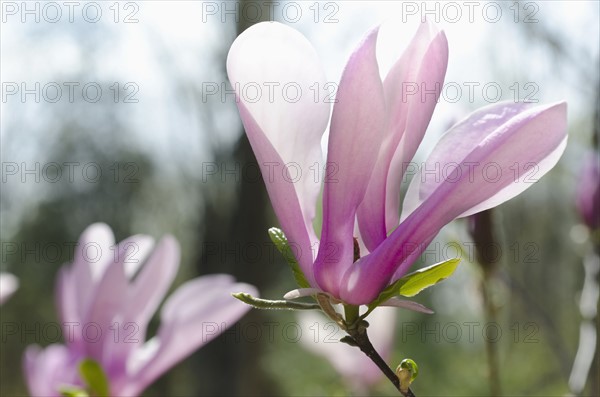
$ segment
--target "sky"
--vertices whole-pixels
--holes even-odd
[[[45,148],[54,141],[61,121],[60,111],[69,105],[69,83],[76,82],[72,100],[91,109],[95,86],[100,85],[103,100],[114,100],[125,113],[132,132],[123,138],[127,144],[151,154],[168,168],[174,157],[179,159],[210,160],[214,146],[229,147],[240,134],[240,123],[222,64],[228,48],[235,37],[235,2],[167,1],[154,0],[129,2],[77,2],[72,10],[63,2],[42,3],[2,1],[1,48],[1,70],[2,88],[1,119],[2,155],[4,163],[45,161]],[[417,156],[422,158],[441,134],[452,124],[477,107],[503,100],[528,97],[539,102],[568,100],[570,121],[579,119],[589,114],[589,86],[581,87],[580,71],[574,67],[558,70],[550,52],[526,38],[514,25],[529,23],[536,27],[546,27],[572,47],[584,63],[598,58],[599,3],[594,1],[546,1],[515,3],[481,2],[344,1],[340,2],[278,1],[269,10],[270,18],[288,24],[306,35],[322,58],[328,81],[336,83],[351,52],[369,29],[381,24],[378,58],[382,77],[399,56],[423,18],[437,23],[445,32],[448,39],[450,56],[444,89],[421,150]],[[30,197],[43,195],[34,187],[18,183],[7,187]],[[257,2],[250,1],[240,11],[250,19],[257,17]],[[35,94],[22,95],[24,89],[37,91],[39,102],[34,101]],[[57,104],[50,99],[56,98],[56,86],[62,91]],[[208,87],[217,91],[210,94],[198,94]],[[183,161],[192,173],[196,163]],[[5,143],[18,142],[18,151]],[[82,92],[86,84],[92,84],[91,91]]]

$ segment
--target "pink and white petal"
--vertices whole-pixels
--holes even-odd
[[[212,275],[198,278],[188,282],[179,287],[170,298],[166,301],[161,313],[161,324],[157,333],[158,347],[155,340],[140,349],[132,359],[130,369],[131,378],[129,382],[141,391],[154,381],[170,368],[200,347],[213,339],[235,323],[251,308],[232,297],[231,292],[245,292],[258,297],[258,292],[256,288],[250,285],[242,283],[235,283],[232,277],[225,275]],[[141,361],[139,357],[146,357],[146,363]],[[146,349],[155,354],[147,354]]]
[[[425,175],[413,179],[406,198],[402,218],[405,219],[411,211],[433,195],[443,197],[445,213],[452,215],[452,219],[473,214],[498,205],[521,193],[554,167],[565,148],[567,139],[566,112],[566,103],[562,102],[549,105],[533,106],[529,104],[505,102],[481,108],[453,127],[441,138],[424,165],[428,169],[433,169],[437,165],[441,172],[433,177]],[[446,190],[453,193],[448,197]],[[449,208],[454,204],[456,209]]]
[[[92,343],[86,343],[86,351],[89,356],[108,368],[118,364],[112,362],[119,354],[113,351],[124,347],[125,343],[114,343],[114,336],[111,329],[116,321],[121,328],[123,319],[124,309],[127,305],[129,279],[126,273],[126,262],[134,263],[143,261],[153,245],[153,238],[143,235],[136,235],[124,240],[110,250],[111,256],[105,260],[108,264],[102,276],[95,284],[90,293],[92,297],[85,318],[86,324],[95,324],[90,332],[92,336],[87,336],[95,341]]]
[[[311,169],[323,167],[321,140],[329,119],[330,105],[324,99],[326,82],[323,68],[315,50],[305,37],[295,30],[277,22],[267,22],[254,25],[242,33],[231,46],[227,61],[228,76],[236,92],[241,117],[258,162],[276,213],[289,240],[301,246],[304,258],[299,261],[308,279],[313,279],[310,269],[313,259],[309,245],[317,240],[311,223],[315,215],[316,201],[320,191],[320,181],[315,179]]]
[[[75,361],[67,348],[64,345],[52,344],[43,349],[36,345],[31,345],[26,348],[23,359],[23,368],[25,378],[29,392],[32,397],[57,397],[61,396],[59,389],[65,386],[81,385],[77,374]]]
[[[385,239],[387,235],[398,223],[400,184],[405,170],[404,163],[411,160],[424,135],[441,91],[447,66],[448,50],[446,36],[432,24],[426,22],[422,24],[399,60],[395,63],[383,83],[387,110],[387,124],[385,136],[367,192],[358,212],[358,218],[364,240],[371,251]]]
[[[272,166],[285,163],[266,136],[262,132],[243,103],[239,103],[238,107],[250,142],[259,162],[271,203],[289,242],[295,248],[294,253],[307,280],[312,285],[316,285],[314,276],[313,263],[316,255],[314,247],[319,244],[313,228],[306,217],[310,211],[304,211],[297,191],[293,184],[281,177],[281,173],[273,172]],[[263,161],[260,159],[268,159]]]
[[[452,128],[441,140],[424,166],[431,170],[436,163],[440,169],[455,163],[454,172],[449,172],[443,177],[415,178],[413,182],[417,188],[411,186],[407,195],[407,210],[409,214],[395,231],[371,254],[355,264],[345,275],[342,299],[351,304],[362,304],[370,302],[391,279],[407,271],[418,254],[424,251],[427,245],[442,227],[457,217],[471,214],[501,203],[517,195],[550,170],[558,160],[566,144],[566,103],[561,103],[526,108],[521,105],[503,103],[495,105],[478,112]],[[491,164],[498,172],[494,175],[488,174],[486,170]],[[416,209],[410,212],[415,203],[410,201],[419,200]],[[536,172],[534,180],[530,174],[532,169]],[[515,178],[515,171],[519,177]]]
[[[71,350],[81,352],[83,355],[84,349],[83,332],[73,332],[71,327],[82,327],[85,319],[80,317],[78,303],[76,293],[78,286],[77,282],[74,278],[73,267],[68,266],[64,266],[58,271],[55,289],[55,300],[57,309],[65,337],[65,342]]]
[[[323,225],[319,250],[315,264],[315,273],[316,281],[323,290],[337,297],[339,289],[339,282],[344,270],[352,264],[354,252],[353,233],[357,208],[363,199],[372,174],[382,141],[386,115],[384,95],[376,57],[376,45],[378,29],[373,29],[351,56],[342,75],[332,116],[328,146],[328,167],[334,167],[324,185],[323,202]]]
[[[400,299],[396,297],[394,297],[379,305],[385,307],[393,307],[402,308],[413,311],[428,314],[432,314],[435,312],[423,305],[413,301],[405,300]]]
[[[18,289],[19,283],[18,279],[14,275],[4,272],[0,272],[0,306]]]
[[[145,342],[148,324],[165,296],[177,273],[180,259],[180,251],[178,241],[173,236],[165,236],[160,241],[136,277],[130,284],[126,292],[126,297],[119,310],[119,315],[116,322],[121,338],[117,343],[108,343],[105,347],[104,351],[106,359],[105,364],[112,371],[119,373],[126,372],[128,358],[131,353]]]
[[[321,290],[314,288],[302,288],[300,289],[295,289],[288,292],[283,296],[284,299],[289,300],[293,300],[298,299],[304,297],[315,295],[322,292]]]
[[[448,45],[446,37],[443,31],[439,31],[434,25],[422,25],[421,29],[427,30],[430,43],[425,52],[415,82],[420,83],[418,95],[412,94],[408,101],[409,108],[404,133],[391,160],[386,185],[386,230],[388,234],[396,228],[399,222],[400,198],[400,188],[408,165],[413,158],[425,134],[441,92],[448,63]],[[404,89],[402,95],[407,94]]]
[[[128,280],[131,280],[138,271],[141,266],[146,260],[154,248],[155,240],[150,236],[140,234],[132,236],[120,242],[116,248],[117,249],[116,258],[122,258],[122,262],[124,266],[125,274]]]
[[[127,321],[131,321],[136,323],[144,333],[141,337],[142,341],[145,337],[145,330],[147,325],[165,296],[177,273],[179,267],[180,257],[180,249],[177,240],[172,236],[169,235],[162,238],[141,270],[129,287],[127,303],[126,308],[124,308],[124,317]]]
[[[99,279],[110,262],[112,255],[111,247],[114,245],[114,236],[109,226],[103,223],[96,223],[87,227],[83,232],[80,237],[74,253],[74,259],[71,270],[71,279],[75,284],[75,299],[79,318],[85,318],[87,309],[89,305],[94,282]]]

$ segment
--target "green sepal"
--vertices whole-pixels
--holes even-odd
[[[99,363],[91,359],[84,359],[79,364],[79,372],[82,379],[87,386],[92,396],[110,396],[109,383],[107,377]]]
[[[293,252],[290,247],[287,239],[282,230],[274,227],[273,227],[268,230],[268,234],[280,253],[282,254],[290,266],[297,284],[301,288],[309,288],[311,287],[301,269],[297,260],[294,256]],[[309,253],[301,253],[305,255]]]
[[[369,312],[384,302],[391,298],[399,295],[407,297],[415,296],[423,290],[440,282],[452,275],[460,262],[460,258],[454,258],[449,260],[420,269],[412,273],[406,275],[395,282],[382,291],[378,297],[368,305]]]
[[[85,390],[75,387],[64,387],[59,389],[59,393],[64,397],[89,397],[89,394]]]
[[[315,303],[306,303],[283,300],[267,300],[254,297],[246,293],[241,292],[239,293],[232,293],[232,296],[241,301],[257,309],[278,310],[321,310],[321,307]]]

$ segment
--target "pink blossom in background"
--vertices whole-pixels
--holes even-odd
[[[142,235],[135,235],[115,245],[113,233],[106,224],[92,224],[82,234],[76,249],[74,262],[60,270],[56,286],[56,299],[66,345],[54,344],[44,348],[34,345],[25,349],[24,370],[29,390],[32,396],[60,396],[59,389],[66,386],[84,387],[78,373],[78,364],[85,359],[91,359],[99,363],[108,378],[111,396],[136,396],[173,366],[232,325],[250,308],[232,297],[231,292],[258,293],[253,286],[236,282],[231,276],[220,274],[199,277],[180,285],[167,299],[161,309],[160,324],[155,336],[147,340],[147,326],[166,294],[177,273],[180,257],[179,244],[173,236],[163,237],[155,247],[152,237]]]
[[[228,77],[236,91],[240,116],[261,169],[274,210],[289,241],[297,248],[299,264],[312,288],[306,294],[323,291],[346,303],[357,305],[370,303],[388,285],[405,274],[442,227],[458,217],[468,216],[500,204],[521,193],[552,168],[562,155],[567,141],[566,104],[562,102],[547,105],[501,102],[477,110],[453,126],[440,138],[421,170],[450,169],[447,173],[434,175],[423,172],[415,175],[404,198],[400,202],[400,187],[406,166],[412,159],[427,129],[443,84],[448,60],[448,47],[445,34],[430,23],[423,23],[407,48],[385,78],[381,79],[376,57],[377,29],[368,32],[349,59],[339,83],[331,120],[326,78],[317,53],[305,37],[290,27],[274,22],[264,22],[248,28],[232,43],[227,62]],[[317,237],[313,225],[320,191],[323,186],[323,215],[321,236]],[[253,85],[275,87],[273,95],[265,89],[260,96],[251,96],[247,88]],[[326,163],[321,148],[321,138],[330,123]],[[361,247],[361,258],[354,263],[354,236],[358,237]],[[427,88],[428,95],[410,94],[415,86]],[[315,169],[321,169],[329,167],[316,178]]]
[[[578,211],[585,224],[591,229],[595,229],[600,227],[600,154],[592,150],[585,158],[580,174],[577,191],[576,202]]]
[[[307,350],[328,360],[338,373],[342,376],[344,384],[358,395],[366,395],[371,387],[380,381],[383,377],[381,370],[372,362],[370,358],[357,348],[352,348],[338,341],[347,334],[339,328],[336,324],[321,313],[310,311],[304,311],[297,314],[298,321],[302,331],[301,343]],[[385,360],[390,360],[394,341],[396,335],[396,328],[397,308],[380,308],[372,313],[369,317],[369,329],[370,337],[375,348]]]

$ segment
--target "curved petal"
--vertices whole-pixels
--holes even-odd
[[[293,300],[298,299],[304,297],[315,295],[322,292],[321,290],[314,288],[301,288],[299,289],[295,289],[287,292],[283,297],[286,300]]]
[[[78,306],[78,302],[76,296],[78,285],[74,278],[74,272],[67,266],[63,266],[58,272],[55,290],[55,299],[56,305],[63,330],[63,335],[66,335],[65,342],[72,350],[83,351],[83,341],[79,332],[71,333],[70,327],[75,326],[81,326],[84,319],[79,315]]]
[[[373,171],[382,140],[385,118],[385,101],[376,58],[376,44],[378,29],[373,29],[351,56],[342,75],[333,112],[328,145],[328,177],[325,181],[323,199],[323,226],[319,250],[315,264],[315,277],[320,287],[334,296],[338,296],[339,282],[344,270],[352,264],[354,252],[353,232],[357,208],[363,199]]]
[[[519,194],[551,169],[559,159],[566,145],[566,103],[561,103],[533,107],[521,104],[500,103],[481,109],[453,127],[443,136],[425,164],[425,170],[440,169],[440,173],[418,175],[413,179],[405,200],[408,215],[396,230],[372,253],[358,262],[345,275],[342,299],[348,303],[357,304],[367,303],[374,299],[382,288],[395,278],[407,271],[416,255],[420,253],[444,225],[459,216],[465,216],[493,207]]]
[[[385,137],[367,192],[358,212],[358,220],[362,236],[369,251],[374,250],[399,223],[399,214],[400,184],[406,168],[404,164],[412,159],[424,135],[441,92],[448,61],[448,47],[445,35],[432,24],[425,22],[419,28],[408,47],[392,68],[384,81],[384,89],[388,116]]]
[[[413,301],[405,300],[400,299],[396,297],[394,297],[382,303],[380,306],[388,307],[392,307],[403,308],[409,310],[423,313],[428,314],[433,314],[434,311],[419,303]]]
[[[137,263],[143,260],[151,249],[154,241],[150,236],[136,235],[122,241],[115,247],[111,248],[110,255],[107,261],[108,265],[102,277],[93,287],[89,293],[92,297],[85,319],[85,325],[89,333],[85,337],[89,340],[86,344],[86,350],[88,355],[103,365],[108,372],[113,364],[113,350],[120,348],[120,343],[114,343],[114,334],[111,330],[115,321],[121,325],[124,308],[127,304],[129,280],[126,273],[126,263]]]
[[[274,22],[264,22],[250,27],[235,40],[228,54],[227,65],[228,76],[235,90],[241,118],[260,167],[276,214],[289,241],[300,246],[302,255],[298,259],[303,271],[310,282],[314,281],[312,269],[313,257],[311,246],[317,241],[312,225],[321,181],[314,177],[322,165],[321,139],[329,119],[330,106],[325,99],[327,94],[325,76],[319,59],[313,47],[300,33],[282,24]]]
[[[67,348],[64,345],[52,344],[43,349],[36,345],[28,346],[25,351],[23,359],[23,366],[25,378],[30,395],[34,397],[60,397],[59,388],[66,386],[82,385],[78,378],[75,366],[75,361],[71,356]]]
[[[19,285],[18,279],[13,275],[9,273],[1,272],[0,275],[0,305],[4,303],[6,299],[8,299],[17,289]]]
[[[188,282],[179,287],[165,303],[161,313],[161,324],[156,337],[136,353],[139,357],[132,357],[130,372],[132,376],[127,387],[127,394],[142,390],[155,380],[171,367],[189,355],[195,350],[207,343],[231,326],[251,308],[231,296],[231,292],[246,292],[258,297],[258,292],[255,287],[242,283],[236,283],[230,275],[211,275],[198,278]],[[145,361],[139,360],[140,355]]]
[[[73,264],[70,270],[71,273],[70,278],[74,285],[70,286],[65,285],[66,288],[74,288],[75,304],[77,307],[78,318],[84,319],[90,302],[94,282],[100,279],[109,263],[111,255],[111,248],[115,243],[113,233],[109,226],[103,223],[96,223],[87,227],[81,235],[75,250]]]
[[[180,260],[180,249],[177,240],[171,236],[165,236],[158,244],[138,275],[129,287],[127,305],[124,311],[124,318],[128,321],[135,322],[143,333],[141,339],[145,339],[145,329],[150,320],[165,296],[177,273]]]
[[[57,277],[55,295],[55,299],[65,335],[70,335],[66,339],[66,343],[72,349],[82,352],[85,348],[81,332],[71,332],[70,327],[82,327],[86,319],[88,308],[92,302],[94,287],[104,272],[110,261],[112,254],[111,248],[114,244],[114,236],[109,226],[103,223],[96,223],[87,227],[80,236],[74,252],[74,260],[71,266],[65,266],[60,269]]]
[[[130,354],[146,342],[147,327],[152,317],[165,296],[177,273],[180,259],[180,251],[178,241],[173,236],[165,236],[160,241],[149,258],[144,264],[138,275],[128,287],[125,293],[125,297],[118,312],[112,315],[118,315],[116,324],[119,328],[118,332],[114,331],[112,336],[117,335],[119,338],[116,343],[107,343],[104,350],[105,364],[108,371],[116,373],[126,373],[127,361]]]
[[[450,129],[440,140],[425,163],[420,175],[412,181],[404,203],[402,218],[406,219],[412,210],[434,195],[439,197],[443,195],[443,190],[437,191],[442,186],[453,192],[451,202],[444,197],[444,205],[446,212],[450,212],[448,206],[452,203],[457,206],[457,210],[453,211],[452,218],[467,216],[498,205],[521,193],[554,167],[566,147],[566,102],[533,107],[529,104],[504,102],[480,109]],[[439,169],[439,173],[426,175],[426,170]]]

